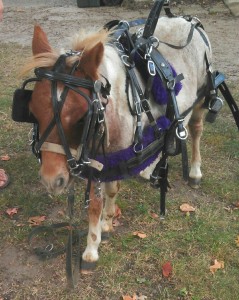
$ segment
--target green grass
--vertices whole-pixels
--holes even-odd
[[[150,212],[158,213],[159,205],[159,192],[151,188],[148,183],[134,179],[128,180],[123,183],[117,202],[122,211],[121,226],[117,228],[109,243],[101,246],[98,267],[94,275],[80,278],[78,287],[73,291],[66,291],[65,286],[64,255],[46,262],[38,261],[31,267],[44,271],[44,275],[33,275],[31,279],[20,279],[21,288],[7,276],[8,271],[0,271],[0,275],[3,279],[4,289],[0,293],[13,299],[70,299],[95,300],[103,299],[118,300],[123,295],[132,295],[137,292],[147,296],[151,300],[175,300],[179,299],[194,300],[238,300],[239,290],[238,284],[239,272],[239,249],[234,241],[238,235],[239,210],[228,211],[224,208],[238,201],[239,157],[238,132],[226,104],[214,125],[206,124],[201,146],[203,181],[200,190],[192,190],[182,181],[180,157],[170,158],[170,171],[169,176],[172,187],[167,196],[167,217],[163,220],[151,218]],[[3,45],[0,51],[1,70],[3,70],[0,83],[0,124],[1,128],[0,141],[0,155],[9,154],[11,159],[6,162],[0,161],[0,166],[10,174],[11,184],[0,193],[0,236],[2,243],[0,247],[0,254],[12,247],[24,252],[27,261],[30,250],[27,240],[31,228],[27,224],[28,217],[38,215],[47,215],[47,223],[52,223],[58,210],[66,209],[65,196],[51,198],[38,181],[38,163],[31,153],[28,143],[28,132],[31,126],[27,124],[16,124],[11,119],[11,100],[14,90],[21,82],[16,76],[21,62],[15,59],[17,50],[8,45]],[[226,267],[212,275],[209,270],[210,264],[215,259],[224,261]],[[196,212],[188,216],[179,211],[179,207],[184,201],[196,207]],[[162,277],[162,265],[169,260],[174,270],[169,278]],[[83,188],[79,187],[76,206],[76,216],[81,214]],[[19,213],[10,220],[4,213],[10,207],[19,207]],[[144,231],[148,236],[144,239],[140,239],[132,235],[135,230]],[[238,98],[239,94],[238,86],[231,86],[234,95]],[[28,53],[29,49],[22,48],[22,60]],[[18,272],[22,273],[24,268],[19,260]],[[17,227],[20,222],[25,226]]]

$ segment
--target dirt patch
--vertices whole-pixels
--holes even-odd
[[[9,0],[5,6],[4,20],[1,25],[0,38],[1,43],[15,42],[19,44],[19,49],[22,46],[30,46],[34,23],[40,24],[46,32],[52,45],[56,48],[64,47],[68,49],[70,47],[69,38],[76,32],[83,28],[87,30],[94,28],[101,28],[105,23],[114,19],[119,19],[132,20],[138,18],[147,17],[149,10],[141,8],[137,10],[128,10],[123,7],[104,7],[78,8],[75,1],[71,0],[63,1],[39,1],[35,0],[31,1],[23,1]],[[177,14],[186,14],[197,15],[201,20],[211,40],[214,51],[215,67],[225,72],[230,80],[236,80],[236,76],[239,66],[239,51],[238,44],[235,42],[239,40],[239,32],[235,29],[239,28],[239,18],[233,18],[230,14],[228,9],[221,3],[202,6],[198,4],[194,4],[190,5],[180,4],[173,6],[173,11]]]
[[[21,59],[21,48],[25,46],[30,47],[34,24],[39,23],[46,32],[50,41],[54,48],[69,48],[69,37],[82,28],[89,30],[93,28],[101,28],[106,22],[116,19],[132,20],[138,18],[147,17],[149,12],[148,9],[140,8],[136,10],[129,10],[123,7],[78,8],[75,0],[63,0],[59,1],[35,0],[28,1],[8,0],[5,6],[4,19],[0,26],[0,43],[14,43],[14,47],[19,47],[19,55],[18,59]],[[65,288],[60,286],[65,284],[64,256],[60,257],[56,260],[45,262],[39,260],[28,250],[27,243],[23,246],[19,245],[2,245],[0,251],[0,299],[44,299],[54,299],[54,286],[61,290],[62,299],[70,299],[71,295],[64,297],[64,293]],[[239,37],[239,19],[233,18],[223,4],[218,3],[211,6],[191,5],[176,5],[172,10],[178,14],[188,14],[197,15],[201,20],[210,38],[212,44],[214,55],[214,64],[216,68],[225,73],[230,81],[238,81],[239,59],[239,49],[238,45]],[[100,295],[101,286],[98,286],[98,295],[93,289],[94,285],[92,283],[97,276],[97,273],[89,278],[83,279],[81,288],[95,299],[108,299]],[[50,292],[43,287],[49,283],[53,286]],[[75,299],[87,300],[79,297]]]

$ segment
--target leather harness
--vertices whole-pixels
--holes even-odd
[[[125,66],[127,74],[127,88],[130,84],[132,90],[133,106],[129,105],[129,109],[136,118],[137,124],[134,139],[134,148],[135,156],[114,169],[102,171],[102,166],[96,159],[99,148],[104,146],[104,109],[107,104],[102,104],[98,98],[99,93],[105,98],[110,94],[110,84],[107,78],[104,86],[100,80],[94,81],[75,77],[74,73],[78,66],[75,62],[68,75],[65,70],[65,64],[67,57],[80,54],[73,51],[64,54],[59,57],[52,70],[41,68],[35,70],[36,77],[25,81],[21,89],[16,90],[13,100],[12,116],[15,121],[33,123],[32,149],[37,158],[41,158],[41,151],[48,151],[54,148],[54,152],[62,153],[66,155],[71,175],[78,177],[86,177],[88,181],[88,186],[86,190],[85,207],[89,206],[89,191],[92,180],[96,181],[96,186],[100,193],[100,186],[101,172],[106,172],[108,177],[120,171],[125,175],[130,174],[130,170],[149,157],[161,150],[162,155],[151,176],[150,181],[152,186],[160,189],[160,214],[163,219],[165,212],[165,199],[167,190],[169,186],[167,178],[168,172],[168,156],[175,155],[182,153],[183,175],[184,179],[188,180],[188,164],[186,144],[187,132],[183,124],[184,118],[193,108],[192,106],[185,112],[180,115],[178,108],[174,87],[177,82],[183,80],[183,75],[179,74],[175,77],[169,64],[156,48],[159,42],[153,35],[163,5],[168,18],[176,17],[170,12],[169,2],[164,3],[164,0],[156,0],[146,22],[142,19],[129,22],[123,21],[112,21],[106,24],[104,28],[109,30],[115,26],[111,44],[118,52]],[[60,114],[68,93],[70,89],[84,97],[88,105],[88,109],[83,121],[83,132],[80,144],[77,150],[70,149],[61,123]],[[51,81],[51,91],[54,116],[44,133],[39,137],[37,120],[29,112],[28,106],[32,94],[32,90],[26,90],[26,86],[29,82],[42,80],[43,78]],[[208,84],[205,105],[209,110],[208,121],[213,122],[221,106],[222,101],[217,94],[218,87],[226,100],[232,112],[238,128],[239,128],[239,111],[237,105],[225,83],[225,78],[223,74],[218,72],[212,72],[209,61],[205,54],[208,77]],[[165,114],[172,124],[167,130],[160,130],[151,112],[149,100],[153,79],[156,74],[161,78],[169,95],[169,101]],[[143,112],[147,115],[150,126],[154,129],[155,141],[145,149],[141,149],[142,131],[141,116]],[[135,55],[139,55],[146,63],[149,75],[144,93],[141,88],[135,73]],[[66,266],[68,281],[72,287],[75,283],[72,264],[73,255],[71,247],[73,239],[72,230],[69,230],[69,236],[66,248],[67,252],[67,262]],[[199,32],[208,47],[208,41],[201,30],[202,26],[199,21],[187,16],[186,20],[193,21],[185,46],[180,46],[163,43],[177,50],[183,48],[190,44],[195,28]],[[55,146],[45,141],[56,124],[62,145]],[[73,211],[74,195],[71,189],[68,199],[68,203],[70,215],[70,223],[58,225],[55,227],[73,226],[71,222]],[[130,26],[145,24],[144,30],[131,35],[129,32]],[[57,82],[63,82],[64,88],[59,98],[57,95]],[[83,87],[91,91],[91,97],[89,97],[78,88]],[[49,256],[51,249],[40,251],[42,256]],[[170,146],[176,143],[176,147]],[[29,237],[30,241],[34,233]]]

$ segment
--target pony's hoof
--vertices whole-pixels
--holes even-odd
[[[102,244],[107,243],[108,243],[110,238],[110,232],[102,232],[101,237],[101,243],[104,243]]]
[[[84,274],[88,275],[93,273],[96,268],[97,262],[88,262],[82,259],[81,262],[81,273]]]
[[[200,187],[201,179],[202,178],[191,178],[189,177],[188,183],[190,187],[194,189],[198,189]]]

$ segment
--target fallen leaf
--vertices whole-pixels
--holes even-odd
[[[122,295],[122,300],[146,300],[147,298],[147,296],[142,295],[138,296],[135,292],[133,296],[133,297],[127,295],[123,296]]]
[[[215,259],[214,262],[214,264],[210,266],[210,271],[213,275],[218,269],[223,269],[224,267],[224,262],[222,261],[217,261],[217,259]]]
[[[63,210],[59,210],[57,213],[58,216],[63,217],[65,216],[65,212]]]
[[[136,236],[137,236],[142,239],[146,238],[147,236],[144,232],[138,231],[133,232],[133,235]]]
[[[238,208],[239,209],[239,201],[233,204],[236,208]]]
[[[159,218],[159,215],[153,212],[151,212],[150,215],[153,219],[155,219]]]
[[[9,155],[2,155],[1,158],[2,161],[9,161],[10,159]]]
[[[190,205],[186,203],[185,203],[180,206],[180,210],[183,212],[194,212],[195,210],[195,208]]]
[[[9,208],[6,210],[7,216],[8,214],[11,219],[13,215],[18,213],[18,208]]]
[[[36,226],[41,225],[41,224],[46,218],[46,216],[33,216],[35,217],[31,217],[28,219],[28,223],[30,223],[30,226]]]
[[[235,241],[238,248],[239,246],[239,237],[238,235],[236,240]]]
[[[119,218],[117,219],[121,218],[122,214],[121,210],[117,204],[115,204],[115,209],[114,218]]]
[[[136,294],[134,294],[133,297],[127,295],[122,297],[123,300],[136,300]]]
[[[146,300],[147,298],[147,296],[141,295],[139,296],[137,296],[136,300]]]
[[[167,263],[164,263],[162,267],[162,271],[163,277],[167,277],[165,278],[169,277],[172,272],[172,266],[170,262],[165,262]]]

